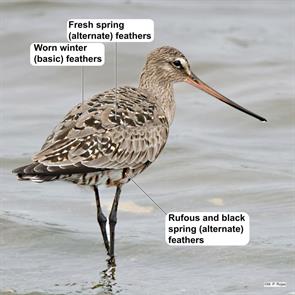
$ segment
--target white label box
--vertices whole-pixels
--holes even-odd
[[[244,212],[171,212],[166,215],[165,224],[165,239],[167,244],[173,246],[243,246],[249,244],[250,234],[250,219],[248,214]]]
[[[73,42],[152,42],[154,39],[154,21],[150,19],[69,19],[67,22],[67,35],[68,41]]]
[[[57,42],[47,43],[42,42],[38,43],[32,43],[30,46],[30,61],[31,65],[36,66],[102,66],[105,61],[105,48],[104,44],[100,43],[55,43]]]

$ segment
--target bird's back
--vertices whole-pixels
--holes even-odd
[[[33,163],[29,165],[15,169],[14,172],[18,174],[21,179],[28,179],[37,181],[52,180],[61,178],[81,184],[92,184],[105,183],[109,185],[116,184],[121,179],[126,181],[140,172],[156,159],[166,142],[168,134],[168,123],[162,108],[157,102],[155,97],[151,97],[145,90],[129,87],[123,87],[109,90],[75,106],[55,128],[46,140],[40,151],[33,158]]]

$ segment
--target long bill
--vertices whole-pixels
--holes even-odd
[[[186,80],[186,82],[198,88],[225,103],[253,117],[254,117],[259,120],[264,122],[268,121],[266,119],[248,110],[231,100],[221,94],[203,82],[196,76],[192,73]]]

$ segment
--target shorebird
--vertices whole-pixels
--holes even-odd
[[[242,107],[219,93],[200,80],[191,70],[187,58],[178,50],[171,47],[165,46],[154,50],[149,54],[140,77],[139,87],[125,87],[115,88],[93,96],[88,100],[75,106],[55,128],[45,141],[40,151],[32,157],[32,163],[14,170],[20,180],[29,180],[37,182],[60,180],[65,180],[81,185],[92,186],[95,194],[97,209],[97,220],[100,227],[105,247],[110,259],[114,259],[115,227],[117,220],[117,210],[122,186],[144,170],[154,162],[166,144],[170,126],[173,120],[175,112],[175,105],[173,84],[177,82],[186,82],[204,91],[227,104],[261,121],[266,121],[266,119]],[[110,241],[106,229],[107,219],[102,211],[97,185],[105,185],[109,187],[117,187],[109,217]]]

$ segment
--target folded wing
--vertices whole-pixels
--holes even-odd
[[[47,170],[52,170],[56,171],[60,169],[61,173],[65,173],[69,168],[72,172],[76,169],[80,171],[82,166],[86,169],[112,169],[135,168],[147,162],[153,162],[163,148],[166,142],[168,134],[168,122],[161,108],[153,101],[148,100],[146,94],[134,88],[128,87],[123,87],[118,89],[113,89],[97,96],[95,96],[83,104],[77,105],[54,130],[47,139],[40,152],[33,157],[33,161],[41,164],[47,167]]]

